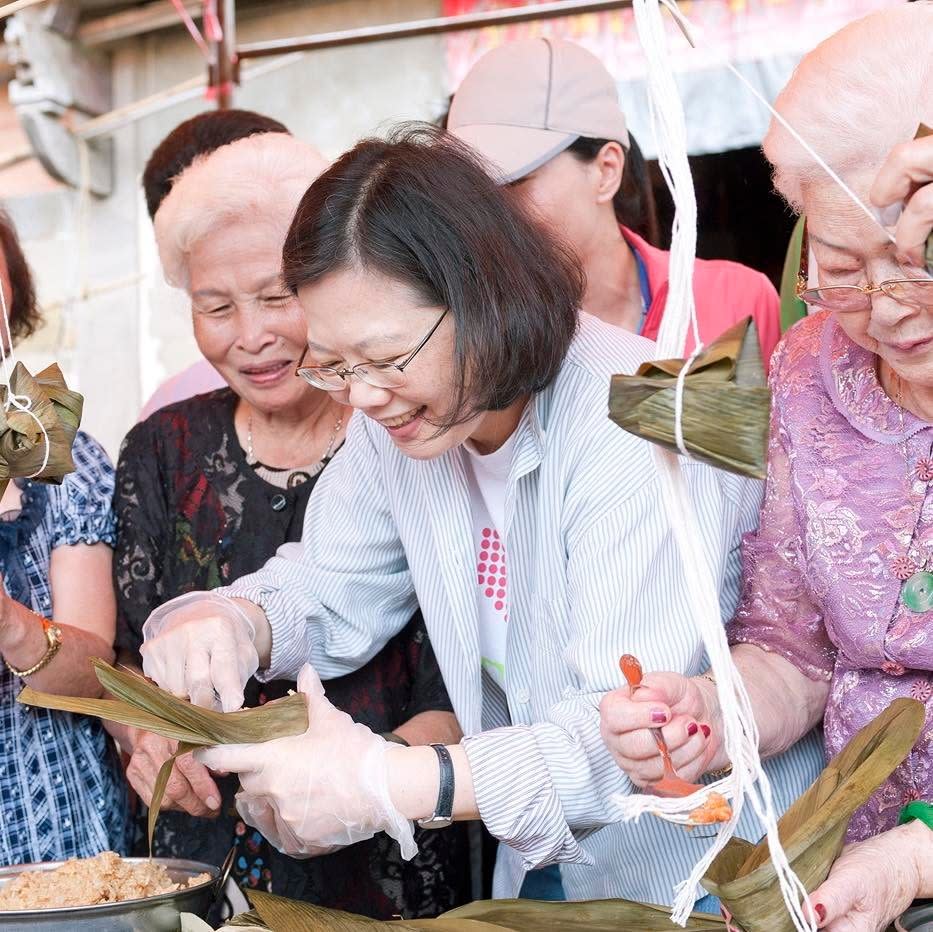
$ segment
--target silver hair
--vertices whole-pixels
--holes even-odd
[[[283,133],[262,133],[235,141],[197,159],[178,176],[154,217],[155,233],[164,276],[169,285],[189,290],[188,258],[195,245],[221,227],[241,222],[268,226],[283,242],[296,209],[306,190],[328,166],[328,162],[314,146]]]
[[[913,138],[921,121],[933,126],[933,2],[922,0],[872,13],[848,25],[822,42],[802,59],[788,83],[779,95],[774,107],[843,179],[855,173],[878,170],[893,147]],[[774,185],[790,204],[800,211],[806,189],[813,184],[832,183],[828,176],[774,118],[763,143],[765,154],[774,167]]]

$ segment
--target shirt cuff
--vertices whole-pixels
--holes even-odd
[[[476,801],[482,819],[491,834],[518,853],[527,871],[556,862],[594,864],[593,859],[579,845],[565,819],[560,800],[553,786],[545,760],[530,729],[519,727],[507,727],[464,738],[462,743],[471,767]]]

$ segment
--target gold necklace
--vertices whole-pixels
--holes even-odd
[[[323,455],[318,461],[317,465],[324,463],[333,453],[336,442],[343,424],[343,410],[339,411],[330,436],[328,444]],[[252,413],[250,409],[247,418],[247,444],[246,457],[248,465],[252,466],[261,465],[258,460],[254,455],[254,450],[252,428]]]

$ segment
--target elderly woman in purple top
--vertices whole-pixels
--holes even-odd
[[[849,845],[828,879],[811,897],[822,927],[838,932],[871,932],[881,929],[916,897],[933,897],[933,805],[933,781],[933,279],[890,240],[805,153],[775,121],[764,144],[779,189],[807,218],[820,280],[801,294],[815,312],[790,332],[772,359],[773,400],[768,479],[759,530],[746,538],[744,596],[729,630],[734,656],[756,708],[763,756],[783,751],[822,719],[827,755],[832,755],[897,697],[912,697],[927,704],[927,723],[909,757],[850,822]],[[866,203],[875,178],[892,147],[909,145],[921,122],[933,125],[933,3],[916,3],[870,15],[832,36],[804,59],[776,103],[779,111],[826,158]],[[660,776],[659,761],[646,728],[663,714],[675,764],[687,780],[724,765],[716,690],[711,680],[656,673],[636,702],[622,689],[603,701],[603,735],[621,766],[641,785]],[[686,721],[709,722],[710,736],[684,729]],[[933,201],[933,188],[916,196]]]

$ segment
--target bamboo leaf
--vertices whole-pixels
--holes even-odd
[[[201,736],[201,743],[216,744],[258,743],[275,738],[302,734],[308,729],[307,704],[303,696],[296,694],[254,708],[228,713],[202,708],[159,688],[145,677],[130,670],[115,668],[95,658],[92,662],[99,681],[110,693],[160,718]]]
[[[443,914],[439,919],[456,918],[483,920],[516,932],[538,932],[545,929],[550,932],[670,932],[678,927],[672,925],[670,909],[664,907],[618,899],[586,901],[550,902],[514,899],[475,902]],[[702,932],[724,929],[724,923],[720,918],[707,914],[693,913],[684,928],[689,932]]]
[[[162,799],[176,761],[178,757],[193,750],[198,745],[180,742],[176,751],[171,757],[164,762],[160,769],[154,784],[151,802],[150,801],[147,823],[147,833],[150,856],[152,858],[152,845],[156,823],[161,809]]]
[[[781,841],[793,870],[810,893],[826,878],[843,845],[850,818],[887,779],[915,745],[924,723],[926,711],[923,703],[910,699],[898,699],[854,736],[812,785],[787,811],[778,824]],[[712,864],[703,882],[707,890],[720,897],[739,925],[754,932],[792,932],[793,926],[786,910],[765,839],[757,847],[733,838]]]
[[[90,716],[117,722],[157,733],[172,739],[205,746],[212,744],[196,733],[159,718],[122,700],[96,699],[55,695],[41,692],[26,685],[17,697],[17,701],[26,705]]]

